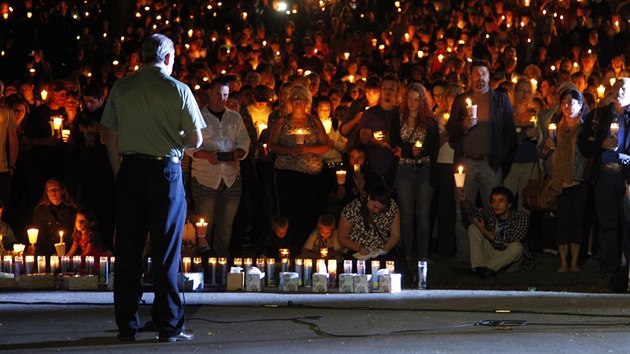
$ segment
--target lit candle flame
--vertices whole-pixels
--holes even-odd
[[[464,169],[462,165],[458,166],[458,172],[459,174],[463,174],[463,169]]]

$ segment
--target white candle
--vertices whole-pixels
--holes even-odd
[[[192,262],[191,257],[183,257],[182,262],[182,272],[185,273],[190,273],[191,271],[191,264]]]
[[[556,139],[557,127],[558,126],[554,123],[550,123],[548,126],[548,132],[549,138],[553,139],[554,140]]]
[[[365,261],[363,260],[357,260],[357,274],[365,274]]]
[[[304,263],[303,282],[305,287],[306,286],[308,287],[312,286],[312,269],[313,263],[312,259],[306,259],[305,258]]]
[[[455,173],[454,176],[455,180],[455,184],[457,188],[463,188],[465,183],[465,173],[463,173],[463,166],[460,165],[458,168],[458,173]]]
[[[50,259],[50,269],[51,273],[55,274],[59,272],[60,266],[60,261],[58,256],[51,256]]]
[[[266,272],[267,282],[267,286],[274,286],[275,284],[275,259],[271,258],[267,258],[266,261],[267,267]]]
[[[344,273],[348,274],[352,273],[352,266],[353,268],[352,260],[344,260]]]
[[[94,256],[86,256],[85,259],[85,275],[93,275],[94,273]]]
[[[335,286],[336,282],[337,272],[337,263],[336,259],[329,259],[328,261],[328,265],[329,285],[331,286]]]
[[[318,259],[316,265],[316,273],[322,274],[326,274],[327,272],[326,260],[324,259]]]
[[[81,267],[82,257],[79,255],[72,257],[73,271],[73,272],[78,273],[80,273]]]
[[[391,274],[395,272],[395,262],[393,261],[386,261],[386,268],[389,272]]]
[[[13,257],[10,255],[5,255],[3,258],[3,271],[6,273],[13,273],[13,269],[12,265],[13,261]]]
[[[295,259],[295,271],[298,275],[298,286],[302,286],[303,284],[303,279],[302,275],[303,267],[303,260],[301,259]]]
[[[287,258],[282,258],[281,261],[281,272],[288,272],[289,270],[289,259]]]
[[[53,129],[57,132],[62,129],[63,119],[62,117],[53,117]]]
[[[37,256],[38,267],[37,272],[38,273],[46,273],[46,256]]]
[[[35,256],[31,255],[27,255],[25,258],[25,274],[31,274],[35,272]]]
[[[108,282],[109,272],[108,265],[109,267],[108,257],[104,256],[101,256],[99,260],[99,283],[103,284],[107,284]]]
[[[48,96],[48,92],[46,90],[42,90],[40,93],[40,96],[44,102],[46,101]]]
[[[63,239],[64,231],[60,230],[59,233],[60,240],[59,243],[63,243],[64,242]]]
[[[20,275],[22,274],[23,262],[23,257],[21,256],[15,256],[14,265],[14,274],[16,275]]]

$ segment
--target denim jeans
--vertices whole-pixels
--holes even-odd
[[[191,184],[191,192],[195,207],[195,212],[197,217],[204,218],[208,224],[206,235],[206,240],[211,240],[212,250],[215,255],[219,257],[229,257],[229,247],[232,234],[234,219],[238,210],[242,191],[242,179],[240,174],[229,189],[222,180],[217,190],[201,184],[193,177]]]
[[[408,259],[411,258],[414,234],[417,240],[418,254],[419,259],[426,260],[428,256],[430,233],[430,213],[433,190],[430,184],[430,172],[429,165],[425,163],[422,165],[409,165],[403,164],[398,166],[395,178],[395,189],[400,213],[401,227],[401,236],[405,250],[405,254]],[[417,227],[414,233],[414,217]]]
[[[463,163],[464,171],[466,175],[464,187],[466,197],[471,203],[475,204],[477,199],[477,194],[480,193],[481,198],[484,208],[489,209],[491,208],[490,199],[491,192],[494,187],[502,185],[502,176],[501,169],[494,171],[490,166],[487,160],[476,160],[465,158]]]

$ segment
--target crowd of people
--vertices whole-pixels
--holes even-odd
[[[532,265],[530,252],[550,248],[559,255],[559,272],[578,272],[586,256],[597,255],[605,274],[624,266],[630,251],[629,219],[625,179],[630,178],[628,133],[630,81],[625,64],[630,51],[628,5],[626,1],[411,1],[340,0],[312,1],[180,1],[138,0],[130,4],[116,3],[114,15],[100,2],[24,0],[0,6],[0,98],[0,140],[7,147],[0,152],[0,200],[6,209],[2,217],[14,228],[17,239],[25,239],[26,229],[34,225],[42,228],[40,252],[53,253],[52,244],[63,229],[73,252],[102,252],[113,248],[115,175],[105,145],[108,138],[100,123],[113,84],[142,68],[140,45],[152,33],[165,33],[174,43],[173,77],[189,85],[205,122],[202,147],[188,150],[181,160],[190,222],[207,221],[207,234],[199,236],[198,252],[206,256],[275,256],[279,248],[289,248],[293,256],[317,254],[320,248],[328,248],[335,257],[373,257],[396,260],[400,270],[413,279],[417,260],[431,261],[432,255],[455,256],[483,277],[500,270],[517,270]],[[549,214],[530,213],[520,196],[528,180],[537,177],[538,165],[546,170],[558,195],[558,208]],[[453,175],[461,165],[466,174],[465,185],[456,187]],[[161,105],[157,98],[137,97],[138,104]],[[98,240],[80,225],[98,225]],[[550,136],[548,124],[558,127]]]

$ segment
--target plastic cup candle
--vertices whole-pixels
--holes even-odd
[[[207,231],[207,227],[208,223],[202,218],[195,224],[196,227],[197,237],[205,237]]]
[[[43,101],[46,101],[48,96],[48,92],[46,90],[42,90],[40,93],[40,97],[41,97]]]
[[[265,274],[267,281],[267,286],[274,286],[275,284],[275,259],[269,258],[266,261],[267,268],[266,269],[266,274]]]
[[[334,286],[335,286],[336,282],[337,272],[337,263],[336,259],[329,259],[328,262],[329,285]]]
[[[63,122],[63,118],[59,117],[54,117],[52,118],[53,122],[53,129],[57,132],[61,130]]]
[[[296,259],[294,260],[295,264],[295,271],[298,275],[298,286],[302,286],[303,284],[302,279],[303,263],[303,259]]]
[[[548,134],[551,139],[555,140],[557,135],[557,125],[554,123],[550,123],[548,126]]]
[[[604,98],[605,92],[605,88],[601,83],[597,89],[597,95],[599,99]]]
[[[17,253],[23,253],[25,248],[25,245],[23,244],[14,244],[13,247],[13,251]]]
[[[376,131],[372,133],[374,134],[373,135],[374,139],[379,140],[377,141],[382,141],[384,138],[384,132],[382,131]]]
[[[324,259],[328,257],[328,248],[320,248],[320,257]]]
[[[366,269],[365,262],[364,260],[357,260],[357,274],[363,275],[364,274]]]
[[[537,125],[537,118],[534,116],[532,116],[530,120],[530,122],[535,128]]]
[[[359,174],[361,171],[360,165],[358,164],[354,164],[353,167],[353,171],[355,174]]]
[[[450,113],[447,112],[443,114],[444,125],[445,124],[446,124],[450,118]]]
[[[26,257],[25,255],[25,274],[31,274],[35,272],[35,256],[31,255],[27,255]]]
[[[46,256],[37,256],[37,273],[46,273]]]
[[[336,173],[337,184],[342,185],[344,185],[346,181],[346,171],[344,170],[337,170]]]
[[[294,131],[295,141],[297,145],[303,145],[305,140],[306,130],[300,128]]]
[[[31,244],[35,244],[37,243],[39,230],[34,228],[32,228],[27,230],[27,233],[30,245]]]
[[[306,259],[304,260],[303,279],[303,284],[308,287],[312,286],[312,269],[313,263],[312,259]]]
[[[352,273],[353,263],[352,265],[352,260],[344,260],[344,266],[343,264],[344,273],[348,274]]]
[[[422,148],[423,144],[420,140],[416,140],[414,146],[417,148]]]
[[[616,78],[610,78],[609,81],[611,87],[613,87],[614,86],[616,82]]]
[[[610,131],[611,137],[615,137],[615,139],[618,135],[619,129],[619,123],[615,122],[612,122],[610,125]]]
[[[185,273],[190,273],[191,271],[191,265],[192,261],[190,257],[183,257],[182,262],[182,272]]]
[[[455,180],[455,184],[457,188],[462,188],[464,187],[465,179],[465,173],[463,173],[463,166],[459,165],[461,166],[458,166],[458,173],[455,173],[454,176]]]
[[[72,132],[68,129],[64,129],[61,131],[62,135],[62,141],[64,142],[68,142],[70,136],[70,132]]]
[[[94,271],[94,256],[86,256],[85,259],[85,275],[93,275]]]
[[[532,88],[533,92],[536,92],[537,88],[538,81],[537,80],[532,78],[530,81]]]

